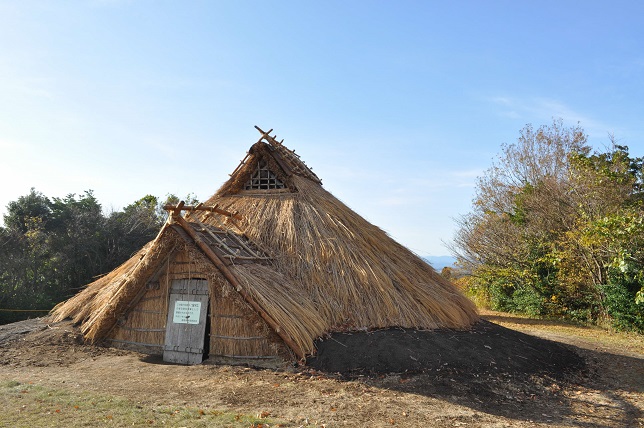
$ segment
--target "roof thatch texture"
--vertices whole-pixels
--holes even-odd
[[[167,222],[154,240],[147,244],[136,254],[120,266],[106,275],[91,283],[83,290],[71,298],[57,305],[52,311],[51,317],[54,322],[70,318],[76,323],[80,323],[82,332],[85,338],[93,341],[102,339],[116,323],[119,317],[126,312],[145,289],[145,285],[150,277],[177,244],[177,238],[166,237],[169,225]]]
[[[253,307],[267,314],[261,315],[299,355],[314,354],[314,340],[328,332],[379,328],[395,326],[428,329],[442,328],[465,329],[479,319],[474,304],[421,259],[353,211],[323,188],[319,179],[293,152],[260,130],[263,139],[251,147],[248,155],[223,186],[204,204],[213,208],[205,211],[194,206],[185,219],[176,216],[181,208],[176,206],[173,219],[177,222],[172,227],[164,226],[158,237],[119,268],[91,284],[82,292],[55,308],[53,315],[56,320],[70,317],[81,324],[86,338],[94,340],[104,337],[141,293],[146,283],[180,240],[196,249],[195,242],[214,264],[218,265],[218,256],[212,253],[190,224],[207,225],[237,234],[241,231],[271,259],[221,267],[229,280]],[[257,169],[260,159],[287,188],[244,190],[245,184]],[[177,223],[186,233],[176,229]]]
[[[293,341],[301,351],[303,355],[310,355],[315,353],[314,339],[325,334],[327,325],[318,313],[314,304],[307,296],[300,284],[289,281],[286,277],[269,266],[251,263],[235,265],[230,268],[234,274],[250,293],[252,297],[277,323]]]
[[[299,191],[282,193],[237,192],[230,182],[241,182],[235,175],[205,204],[218,206],[229,211],[239,213],[245,220],[242,226],[247,236],[262,247],[271,250],[276,268],[306,290],[326,324],[326,331],[353,329],[367,329],[394,326],[428,328],[466,328],[478,319],[475,306],[450,283],[434,271],[428,264],[349,208],[315,182],[293,173],[288,179]],[[246,169],[252,169],[256,160],[252,156],[236,173],[248,177]]]
[[[54,308],[52,312],[52,321],[58,321],[68,318],[81,325],[81,330],[87,340],[95,341],[104,338],[121,316],[128,311],[145,290],[145,284],[160,267],[174,249],[193,242],[186,242],[186,235],[178,233],[173,227],[165,227],[158,237],[118,268],[89,285],[81,292]],[[324,334],[326,325],[318,314],[314,305],[301,288],[270,267],[255,263],[245,263],[228,267],[245,289],[278,324],[304,354],[313,354],[315,350],[313,342],[315,338]],[[200,258],[199,264],[213,266],[193,245],[191,253]]]

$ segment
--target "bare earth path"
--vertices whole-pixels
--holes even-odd
[[[159,359],[129,352],[84,345],[73,327],[68,322],[49,326],[38,321],[0,326],[0,383],[7,392],[11,386],[30,406],[39,400],[26,401],[29,390],[19,391],[25,384],[78,397],[101,395],[115,400],[128,399],[140,409],[157,413],[141,422],[149,426],[200,426],[196,420],[193,425],[176,425],[171,416],[155,409],[199,409],[200,413],[228,412],[267,417],[264,426],[441,427],[565,427],[644,427],[644,337],[614,333],[556,322],[532,320],[501,313],[485,312],[483,317],[497,325],[559,343],[583,358],[585,366],[564,374],[529,372],[472,365],[470,369],[445,355],[439,362],[428,360],[426,370],[393,374],[337,374],[309,369],[261,370],[239,367],[203,365],[189,367],[163,364]],[[0,426],[24,422],[24,427],[61,426],[56,418],[66,410],[42,408],[37,411],[51,413],[50,419],[35,418],[15,395],[8,396],[0,418]],[[133,424],[100,414],[94,423],[74,426],[124,426]],[[493,346],[484,344],[480,349],[501,361]],[[218,426],[261,426],[233,420]],[[503,345],[499,351],[506,355],[512,342],[495,342]],[[461,356],[468,351],[464,346]]]

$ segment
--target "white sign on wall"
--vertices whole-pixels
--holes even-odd
[[[175,304],[173,318],[173,323],[180,324],[199,324],[200,312],[201,306],[201,302],[195,301],[176,301]]]

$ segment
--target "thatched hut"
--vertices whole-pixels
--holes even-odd
[[[224,185],[207,202],[194,206],[167,206],[170,216],[156,238],[120,267],[89,285],[82,291],[53,310],[54,321],[70,317],[79,324],[85,338],[91,341],[105,340],[116,346],[138,347],[149,353],[163,353],[166,360],[187,363],[199,363],[204,355],[231,361],[300,359],[315,353],[314,340],[331,332],[365,330],[395,326],[428,329],[465,329],[478,319],[474,305],[424,261],[357,214],[324,189],[320,180],[296,153],[257,127],[262,135]]]

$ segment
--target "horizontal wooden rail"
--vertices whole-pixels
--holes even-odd
[[[213,212],[237,219],[238,220],[243,220],[243,217],[237,213],[230,212],[226,210],[219,208],[217,205],[208,207],[201,204],[195,206],[187,205],[182,205],[181,203],[177,205],[167,204],[163,206],[164,210],[169,211],[204,211]]]
[[[156,344],[152,344],[140,342],[131,341],[119,340],[109,338],[105,340],[115,343],[120,343],[134,345],[148,347],[162,348],[164,346],[162,345]]]

